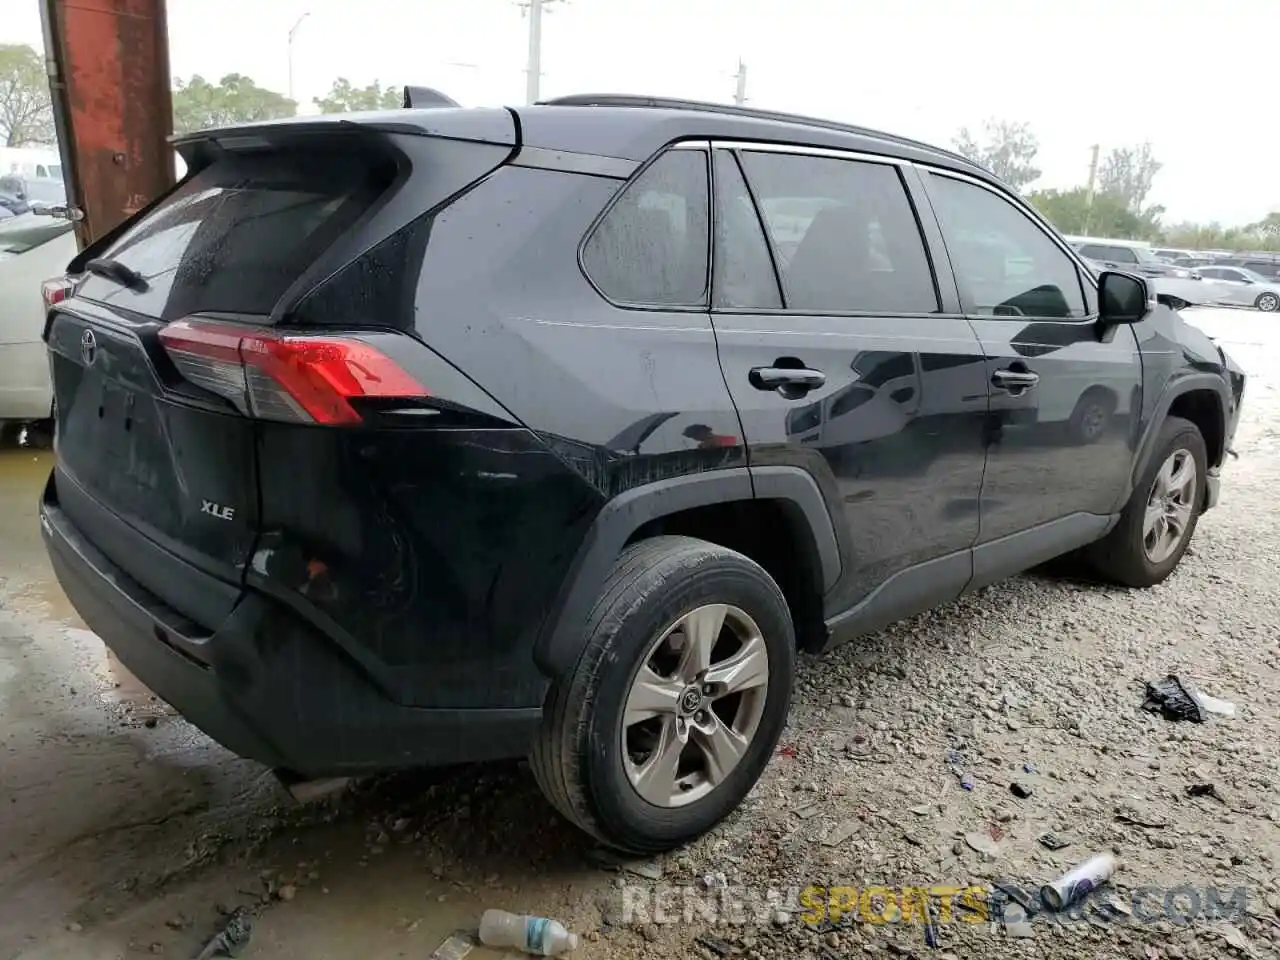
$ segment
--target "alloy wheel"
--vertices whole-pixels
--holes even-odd
[[[1176,551],[1186,534],[1193,516],[1198,484],[1196,461],[1191,452],[1183,447],[1170,454],[1158,472],[1149,495],[1143,526],[1143,547],[1149,562],[1156,564],[1163,563]]]
[[[1280,296],[1268,293],[1263,295],[1258,298],[1257,305],[1259,309],[1265,312],[1275,312],[1280,309]]]
[[[728,777],[747,752],[764,713],[769,681],[769,656],[760,629],[746,612],[732,605],[707,604],[690,611],[663,632],[650,646],[629,688],[621,726],[623,764],[628,780],[641,798],[658,807],[681,807],[707,796]]]

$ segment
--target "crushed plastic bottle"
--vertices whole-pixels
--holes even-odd
[[[578,949],[580,939],[557,921],[542,917],[517,915],[497,909],[488,909],[482,916],[479,929],[479,939],[486,946],[515,948],[536,956],[561,956]]]

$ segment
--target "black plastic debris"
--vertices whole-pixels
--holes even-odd
[[[1046,832],[1038,837],[1038,841],[1046,848],[1054,851],[1062,849],[1070,845],[1070,840],[1060,836],[1052,832]]]
[[[1215,784],[1211,783],[1197,783],[1188,785],[1185,789],[1186,793],[1189,797],[1209,797],[1222,803],[1226,802],[1217,789]]]
[[[1143,704],[1143,710],[1154,713],[1159,713],[1167,720],[1176,722],[1186,720],[1201,723],[1205,721],[1205,716],[1196,700],[1175,674],[1169,674],[1162,680],[1146,682],[1146,700]]]
[[[733,944],[711,934],[704,933],[695,938],[695,943],[707,949],[719,957],[728,957],[736,952]]]

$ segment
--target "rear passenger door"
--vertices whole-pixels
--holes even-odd
[[[991,395],[987,458],[981,497],[982,524],[974,559],[974,585],[989,582],[1071,549],[1100,535],[1132,468],[1135,414],[1140,407],[1141,365],[1136,339],[1130,326],[1098,328],[1095,286],[1063,245],[1011,197],[979,180],[936,170],[925,177],[952,264],[961,301],[987,356]]]
[[[758,496],[769,495],[763,479],[771,467],[799,466],[815,477],[827,501],[841,541],[843,576],[827,598],[827,616],[846,615],[833,625],[834,636],[865,630],[957,595],[971,575],[969,550],[977,535],[987,391],[984,361],[976,337],[962,316],[951,279],[939,290],[916,209],[920,187],[915,169],[888,159],[772,145],[718,144],[712,149],[715,196],[712,313],[724,374],[741,418]]]

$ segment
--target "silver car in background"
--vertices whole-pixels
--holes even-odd
[[[1265,312],[1280,312],[1280,282],[1243,267],[1221,266],[1200,268],[1201,283],[1207,287],[1212,303],[1240,306],[1252,306]]]
[[[1199,269],[1200,279],[1186,279],[1166,277],[1153,278],[1148,281],[1151,289],[1178,308],[1184,305],[1217,305],[1255,308],[1265,312],[1280,312],[1280,283],[1241,267],[1208,266]]]

